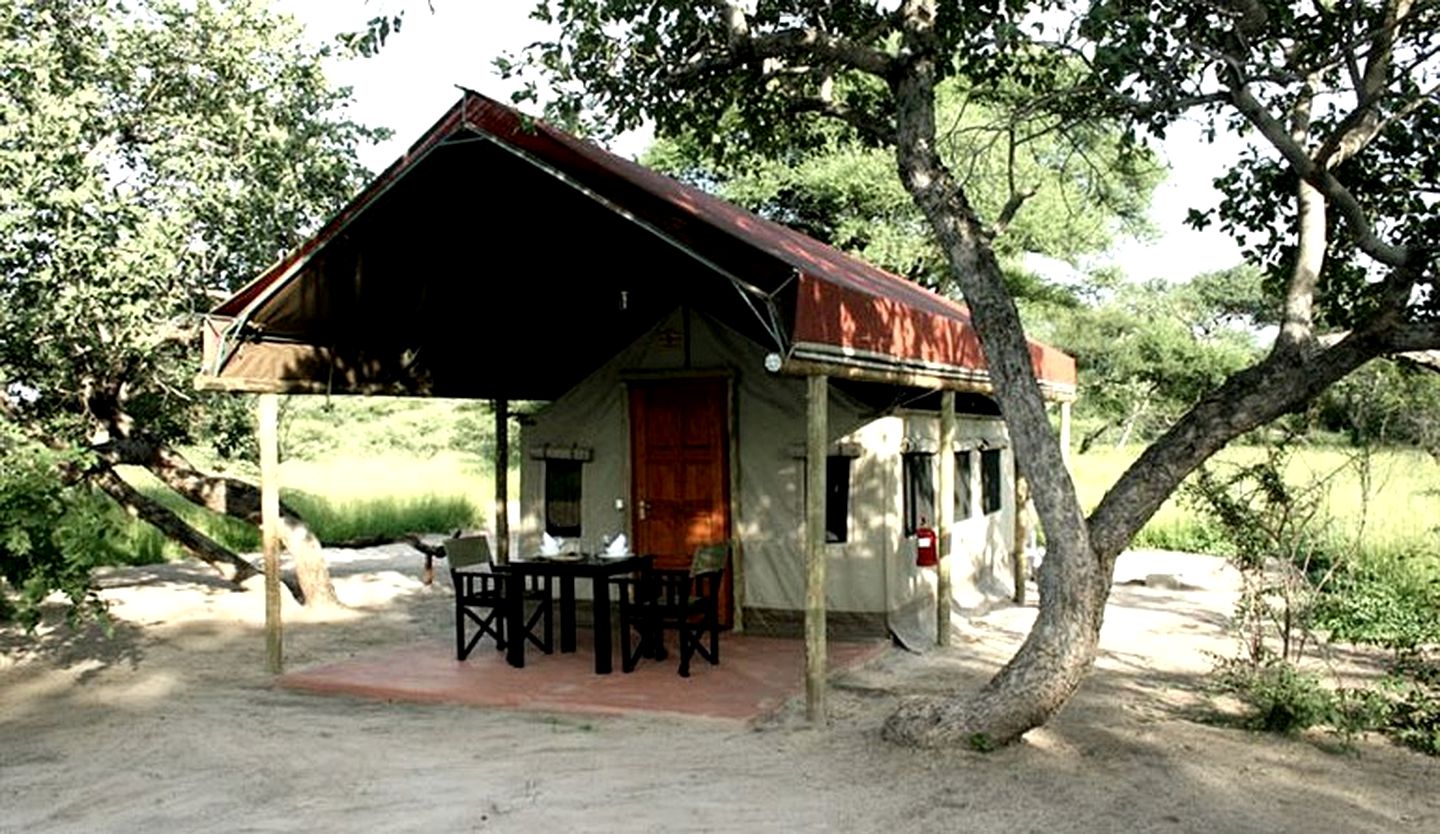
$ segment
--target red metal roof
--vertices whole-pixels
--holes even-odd
[[[381,174],[315,235],[217,308],[216,316],[239,316],[274,284],[291,275],[395,183],[430,150],[444,141],[470,133],[488,136],[542,164],[664,232],[702,226],[725,235],[796,269],[800,285],[790,340],[796,345],[813,345],[842,362],[847,356],[934,370],[959,370],[984,379],[985,360],[965,306],[802,234],[568,134],[477,93],[468,92],[405,155]],[[1076,379],[1074,359],[1062,352],[1033,341],[1030,348],[1038,379],[1053,393],[1073,395]]]

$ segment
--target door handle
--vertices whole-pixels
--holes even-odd
[[[649,502],[645,500],[640,500],[637,504],[638,519],[642,521],[646,520],[650,506]]]

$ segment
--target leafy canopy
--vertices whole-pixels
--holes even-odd
[[[355,156],[357,146],[382,135],[348,120],[343,111],[349,92],[330,88],[320,67],[327,48],[307,45],[297,24],[258,0],[0,0],[0,453],[0,576],[21,595],[27,619],[48,589],[63,589],[77,604],[85,599],[84,578],[104,538],[83,480],[96,462],[86,450],[124,436],[172,444],[207,435],[226,453],[239,449],[250,432],[239,398],[196,398],[189,390],[198,353],[196,316],[265,267],[347,198],[365,175]]]
[[[1009,200],[1021,194],[1026,202],[996,237],[997,250],[1016,268],[1023,253],[1036,253],[1075,263],[1080,256],[1105,250],[1119,230],[1143,236],[1151,230],[1144,214],[1161,171],[1151,155],[1127,142],[1121,132],[1098,125],[1058,125],[1052,119],[1033,117],[951,80],[939,90],[942,153],[972,193],[982,216],[1000,218]],[[726,136],[692,131],[658,141],[644,160],[651,166],[721,194],[729,200],[931,287],[947,287],[947,268],[928,225],[898,177],[893,154],[834,124],[816,126],[813,143],[764,154],[724,142]],[[1039,292],[1021,285],[1022,276],[1015,276],[1011,289]],[[711,146],[718,141],[728,149],[717,154]]]
[[[256,0],[145,0],[124,4],[102,0],[0,0],[0,263],[0,382],[15,392],[25,420],[45,422],[71,441],[81,439],[123,410],[160,437],[184,437],[192,415],[189,388],[194,318],[292,246],[355,188],[364,172],[355,160],[355,147],[378,136],[342,115],[346,92],[329,89],[320,68],[321,51],[304,43],[297,25]]]
[[[1314,177],[1331,206],[1325,217],[1324,267],[1317,290],[1318,321],[1331,328],[1355,328],[1381,310],[1391,267],[1434,272],[1435,240],[1440,239],[1440,160],[1433,151],[1440,128],[1440,7],[1434,0],[1339,0],[1315,4],[1243,0],[1218,4],[1192,0],[1096,0],[1081,17],[1077,32],[1089,43],[1093,76],[1085,92],[1072,98],[1076,106],[1137,112],[1149,129],[1161,135],[1173,119],[1198,108],[1213,134],[1223,128],[1247,133],[1257,141],[1216,184],[1225,197],[1212,212],[1192,211],[1188,222],[1200,229],[1214,224],[1237,239],[1249,260],[1265,268],[1268,284],[1277,294],[1290,282],[1299,249],[1292,209],[1302,176]],[[1431,322],[1440,316],[1440,297],[1428,280],[1409,314]],[[1405,243],[1431,241],[1428,247]]]

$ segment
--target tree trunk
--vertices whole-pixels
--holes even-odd
[[[115,441],[98,450],[112,462],[143,466],[174,491],[190,501],[215,512],[256,524],[260,521],[260,490],[253,485],[231,477],[210,475],[199,471],[180,453],[161,444],[132,437]],[[300,600],[307,606],[335,606],[339,605],[319,541],[294,511],[281,504],[281,533],[286,549],[294,559]]]
[[[881,733],[887,740],[924,747],[965,746],[984,751],[1016,741],[1026,732],[1047,722],[1073,695],[1094,660],[1109,582],[1092,559],[1071,559],[1063,565],[1048,554],[1041,568],[1040,609],[1035,625],[1017,653],[977,694],[953,697],[909,699],[887,718]],[[1057,592],[1064,598],[1055,603]]]
[[[931,48],[935,11],[933,2],[905,3],[905,45],[912,57],[891,81],[896,106],[897,166],[901,180],[926,217],[967,302],[985,354],[995,394],[1013,443],[1019,474],[1027,478],[1046,536],[1048,553],[1039,573],[1040,617],[1019,652],[976,696],[964,698],[927,699],[908,703],[886,721],[883,734],[891,740],[928,746],[964,742],[983,747],[1007,744],[1049,719],[1071,696],[1093,661],[1109,579],[1090,550],[1087,526],[1041,397],[1017,308],[1007,290],[987,234],[962,190],[938,156],[935,135],[935,59]]]
[[[101,462],[91,467],[65,466],[66,477],[72,481],[86,480],[106,493],[133,517],[146,521],[195,556],[215,568],[222,576],[238,585],[261,572],[255,566],[196,529],[173,511],[145,495],[122,478],[113,468],[115,464],[132,462],[115,455],[111,443],[102,448],[91,448],[100,456]],[[66,449],[65,444],[53,437],[40,436],[38,427],[18,418],[13,409],[0,396],[0,410],[34,440],[55,449]],[[112,425],[129,424],[128,418],[112,420]],[[141,446],[122,441],[135,447],[131,451],[139,451]]]
[[[340,606],[323,552],[322,546],[318,539],[301,520],[292,514],[281,513],[280,532],[287,551],[292,555],[295,566],[295,578],[300,590],[300,602],[308,606],[317,607]]]
[[[171,510],[146,496],[123,479],[107,464],[90,474],[90,481],[99,487],[133,516],[152,524],[169,538],[185,547],[191,554],[214,567],[228,579],[238,585],[259,572],[256,567],[195,529]]]
[[[1102,424],[1097,428],[1084,435],[1077,450],[1077,454],[1082,455],[1086,454],[1092,447],[1095,442],[1108,430],[1114,425],[1108,422]]]
[[[1322,354],[1274,353],[1265,361],[1234,376],[1185,415],[1126,472],[1087,521],[1080,507],[1057,440],[1050,429],[1016,306],[1007,292],[988,235],[963,192],[936,152],[934,107],[933,0],[908,0],[902,5],[905,33],[902,51],[910,56],[890,80],[896,108],[897,166],[902,182],[928,220],[969,307],[987,362],[995,395],[1015,449],[1017,468],[1032,486],[1035,507],[1046,536],[1047,555],[1039,574],[1040,613],[1028,638],[1007,665],[976,695],[910,700],[885,722],[884,736],[894,741],[927,746],[961,744],[984,748],[1007,744],[1048,720],[1070,699],[1093,662],[1116,557],[1183,479],[1229,441],[1309,401],[1331,383],[1383,350],[1385,330],[1396,322],[1380,315],[1367,333],[1356,332]]]

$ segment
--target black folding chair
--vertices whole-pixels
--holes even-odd
[[[526,579],[489,572],[491,556],[486,536],[470,536],[448,539],[444,547],[455,591],[455,624],[457,660],[465,660],[484,636],[489,635],[494,639],[497,651],[506,647],[505,623],[506,582]],[[524,595],[525,604],[534,603],[534,608],[524,620],[525,633],[521,636],[547,654],[553,652],[552,584],[549,576],[532,577]],[[474,626],[474,633],[467,636],[468,626]]]
[[[719,664],[719,596],[725,566],[729,553],[728,542],[697,547],[689,570],[651,569],[636,576],[614,580],[619,589],[622,669],[631,673],[642,656],[662,661],[667,655],[663,639],[666,629],[677,633],[680,656],[679,675],[689,677],[691,658],[697,654],[713,665]],[[632,645],[632,636],[638,636],[638,641]]]

